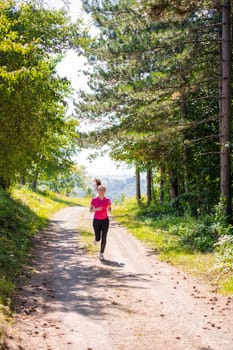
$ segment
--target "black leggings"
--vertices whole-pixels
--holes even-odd
[[[93,226],[95,234],[95,240],[99,242],[101,238],[101,242],[100,253],[104,253],[105,248],[107,239],[107,235],[109,226],[109,218],[105,218],[107,219],[99,220],[97,219],[93,219]]]

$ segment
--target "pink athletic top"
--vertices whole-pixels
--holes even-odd
[[[108,216],[107,208],[110,206],[111,206],[111,202],[109,198],[104,197],[102,201],[98,196],[91,200],[91,205],[96,208],[98,207],[102,207],[102,209],[103,210],[94,212],[94,219],[103,220],[107,218]]]

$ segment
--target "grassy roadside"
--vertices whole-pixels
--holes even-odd
[[[51,193],[37,193],[25,188],[12,188],[8,193],[4,191],[0,191],[0,311],[4,314],[8,314],[11,306],[15,283],[20,273],[24,268],[30,253],[32,239],[38,230],[46,226],[51,215],[60,209],[67,206],[82,205],[86,205],[85,200],[81,199],[71,198]]]
[[[203,253],[201,248],[206,247],[210,244],[211,236],[206,233],[204,228],[198,220],[186,217],[179,217],[170,215],[152,216],[141,215],[137,205],[134,200],[128,200],[121,205],[114,208],[114,216],[116,220],[128,229],[130,233],[143,242],[151,249],[157,253],[160,260],[167,262],[175,266],[178,266],[188,273],[202,279],[216,288],[221,293],[228,295],[233,295],[233,280],[232,273],[228,273],[222,274],[217,267],[218,261],[217,254],[213,251]],[[203,237],[201,237],[201,244],[198,240],[199,237],[189,236],[188,230],[197,227],[203,230]],[[200,247],[200,249],[192,249],[191,245],[191,241],[196,239],[195,245]],[[186,230],[182,237],[182,231]]]
[[[89,217],[84,213],[79,215],[81,215],[80,223],[78,227],[77,226],[78,231],[77,240],[78,238],[80,248],[81,246],[85,251],[86,253],[90,255],[95,255],[99,252],[99,247],[94,245],[93,242],[94,238],[94,234],[92,224],[92,216],[91,212]],[[90,199],[87,198],[85,203],[83,204],[87,207],[89,207]]]
[[[94,235],[91,229],[82,226],[78,228],[78,239],[81,244],[81,247],[90,255],[95,255],[98,253],[99,249],[99,247],[94,245],[93,243],[94,237]]]

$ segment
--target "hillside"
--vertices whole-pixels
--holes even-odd
[[[107,189],[107,195],[112,201],[117,200],[119,201],[124,198],[130,198],[135,196],[136,188],[135,179],[134,175],[130,177],[110,177],[106,178],[104,177],[101,179],[103,184],[106,185]],[[141,193],[145,193],[146,188],[146,184],[144,176],[141,180]]]

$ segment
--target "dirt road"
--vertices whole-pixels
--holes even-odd
[[[14,329],[11,338],[6,340],[5,349],[48,350],[175,350],[233,350],[233,299],[216,294],[209,286],[202,285],[181,271],[157,260],[156,256],[118,225],[111,221],[107,247],[105,254],[106,261],[100,262],[96,256],[90,256],[85,253],[77,239],[77,227],[91,221],[87,208],[75,207],[64,209],[54,216],[49,228],[40,234],[37,239],[35,252],[33,258],[33,273],[28,275],[20,293],[19,308],[20,312],[16,317]]]

